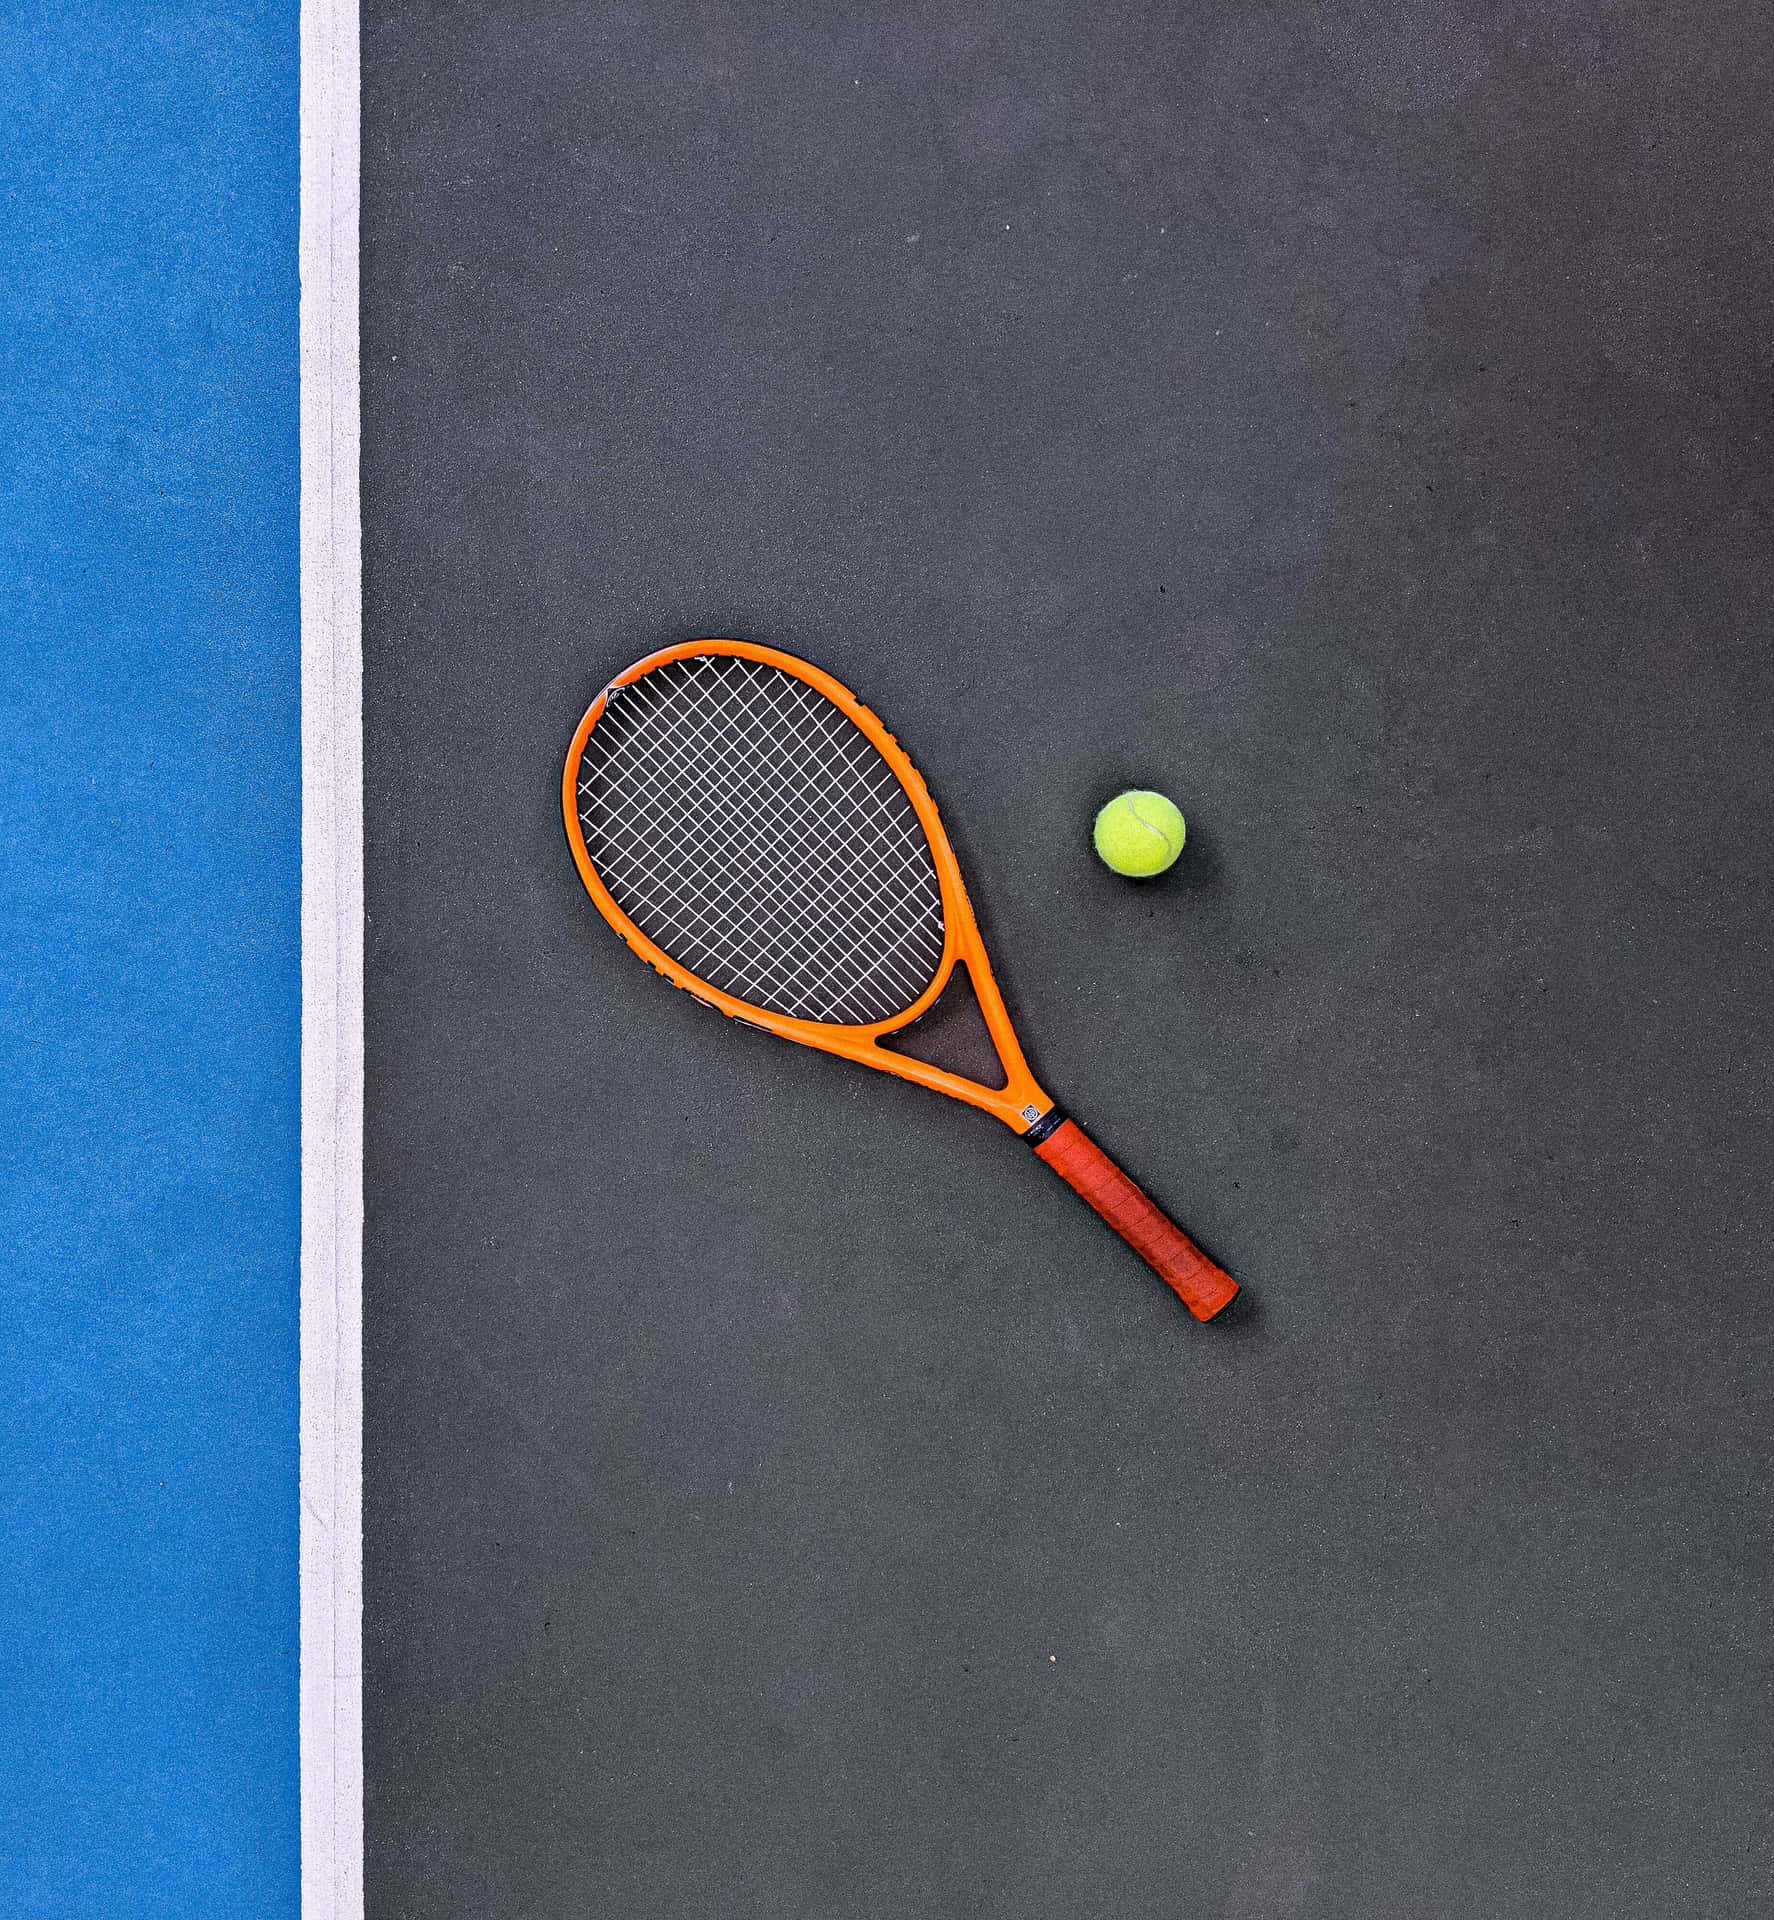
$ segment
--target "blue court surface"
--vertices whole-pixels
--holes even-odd
[[[293,1915],[297,1904],[297,1353],[298,1212],[297,23],[294,4],[12,7],[1,42],[0,419],[4,423],[0,683],[0,1205],[8,1240],[0,1299],[0,1620],[1,1911],[9,1920]]]

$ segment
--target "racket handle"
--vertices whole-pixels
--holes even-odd
[[[1210,1260],[1179,1230],[1120,1168],[1069,1117],[1048,1131],[1037,1122],[1034,1153],[1056,1171],[1169,1284],[1198,1321],[1208,1321],[1240,1291],[1237,1283]]]

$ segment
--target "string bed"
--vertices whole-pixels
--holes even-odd
[[[623,913],[667,955],[713,987],[771,1012],[828,1023],[866,1025],[891,1018],[916,1001],[937,973],[945,940],[937,870],[915,812],[897,777],[865,735],[832,702],[792,674],[736,655],[708,654],[669,663],[612,692],[586,743],[577,775],[578,813],[591,863]]]

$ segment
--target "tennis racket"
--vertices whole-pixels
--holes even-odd
[[[566,833],[582,880],[597,908],[631,948],[673,983],[730,1017],[904,1078],[984,1109],[1006,1123],[1163,1277],[1199,1321],[1213,1317],[1237,1294],[1237,1283],[1210,1261],[1040,1088],[1027,1065],[996,985],[953,851],[923,780],[879,719],[828,673],[783,652],[735,639],[698,639],[651,654],[616,677],[591,704],[572,739],[561,783]],[[958,967],[964,967],[1005,1080],[998,1088],[884,1045],[935,1007]]]

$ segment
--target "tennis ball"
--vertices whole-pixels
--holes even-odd
[[[1170,799],[1154,791],[1132,790],[1118,795],[1096,814],[1093,831],[1094,846],[1100,858],[1115,872],[1129,877],[1153,877],[1167,870],[1181,856],[1186,832],[1184,818]]]

